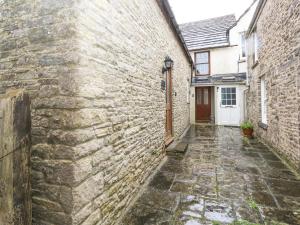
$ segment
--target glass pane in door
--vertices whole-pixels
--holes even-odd
[[[204,89],[204,97],[203,95],[204,99],[204,105],[208,105],[209,100],[209,96],[208,89]]]
[[[201,91],[203,90],[199,89],[196,89],[196,97],[197,105],[201,105],[202,103],[202,92]]]

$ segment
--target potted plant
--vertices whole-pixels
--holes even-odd
[[[245,137],[252,138],[253,136],[253,124],[249,121],[247,121],[241,124],[241,128]]]

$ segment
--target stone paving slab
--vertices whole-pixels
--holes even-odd
[[[289,169],[268,147],[254,139],[250,140],[244,139],[241,135],[240,129],[231,127],[203,126],[192,126],[181,141],[189,147],[183,156],[169,156],[166,162],[154,176],[148,187],[124,218],[122,225],[175,225],[222,224],[283,224],[300,225],[300,181],[299,176]]]
[[[186,151],[188,147],[188,144],[186,143],[180,142],[178,143],[174,143],[174,147],[173,145],[169,146],[166,150],[167,155],[169,155],[184,154]]]

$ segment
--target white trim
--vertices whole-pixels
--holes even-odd
[[[265,78],[263,77],[260,78],[261,88],[261,122],[267,125],[267,94]]]
[[[254,48],[254,62],[255,64],[258,60],[258,50],[259,46],[258,45],[258,40],[257,33],[256,30],[253,34]]]

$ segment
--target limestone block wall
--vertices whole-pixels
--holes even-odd
[[[48,224],[72,224],[71,214],[73,205],[72,188],[74,181],[74,151],[72,147],[83,136],[77,134],[73,126],[81,122],[73,120],[74,109],[85,102],[74,95],[76,91],[76,85],[72,80],[79,58],[77,53],[75,21],[76,15],[75,6],[73,0],[5,0],[0,2],[0,92],[2,93],[9,89],[23,88],[29,93],[31,101],[32,134],[31,163],[31,178],[32,192],[33,224],[43,225]]]
[[[259,41],[259,57],[257,66],[253,66],[251,58],[248,60],[249,64],[249,72],[251,77],[248,98],[248,116],[254,122],[256,134],[261,137],[271,145],[277,149],[279,153],[288,159],[296,168],[300,169],[300,72],[300,47],[299,43],[300,31],[300,4],[298,0],[273,0],[267,2],[257,23],[257,33]],[[260,76],[265,76],[267,87],[267,109],[268,129],[263,129],[257,125],[261,121],[260,100]]]
[[[165,92],[160,90],[160,81],[164,79],[161,70],[165,56],[169,55],[175,62],[173,72],[174,98],[174,134],[176,139],[189,124],[189,108],[187,102],[187,79],[190,75],[190,68],[188,60],[162,12],[155,1],[138,0],[134,1],[121,0],[113,1],[103,0],[99,1],[69,0],[19,0],[15,1],[5,0],[0,2],[0,94],[9,89],[23,88],[30,94],[32,125],[31,172],[33,224],[40,225],[57,224],[61,225],[78,224],[112,224],[118,219],[149,174],[158,164],[164,155],[163,146],[165,119]]]
[[[74,175],[77,182],[73,189],[74,207],[74,219],[77,224],[94,224],[101,220],[100,224],[111,224],[118,219],[140,186],[161,160],[164,155],[165,109],[165,92],[161,90],[161,81],[164,77],[161,71],[165,56],[169,55],[174,61],[173,76],[173,84],[174,132],[175,138],[179,136],[189,124],[189,106],[187,102],[187,81],[191,73],[188,60],[156,2],[139,0],[135,1],[120,0],[118,1],[82,1],[78,8],[83,9],[80,13],[77,27],[79,36],[80,60],[76,81],[79,85],[78,96],[89,99],[94,105],[79,110],[84,111],[84,115],[95,115],[94,119],[77,131],[92,135],[88,140],[77,146],[76,164],[81,165]],[[82,148],[87,149],[83,153]]]

